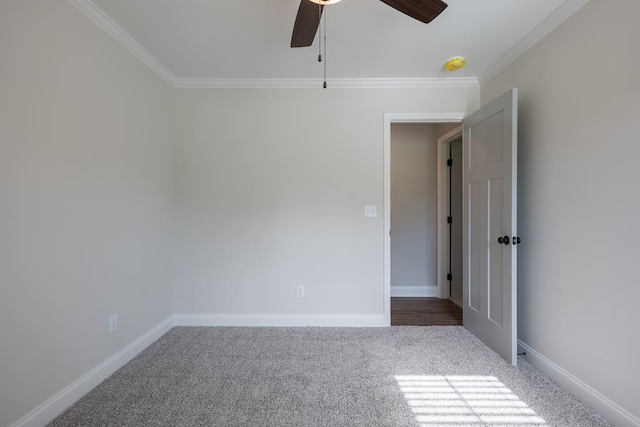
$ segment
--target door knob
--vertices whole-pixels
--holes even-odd
[[[513,236],[512,240],[512,244],[515,245],[520,244],[521,242],[521,238],[516,236]]]
[[[510,237],[505,235],[504,237],[500,236],[497,240],[499,244],[503,244],[508,245],[510,244]]]

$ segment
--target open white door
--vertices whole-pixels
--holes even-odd
[[[482,108],[463,121],[463,318],[464,326],[513,365],[517,365],[517,303],[516,246],[518,242],[516,226],[517,179],[517,88],[512,90]]]

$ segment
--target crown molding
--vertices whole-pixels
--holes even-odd
[[[459,78],[339,78],[327,80],[328,87],[334,89],[413,89],[436,88],[478,88],[495,76],[590,1],[591,0],[567,0],[542,22],[522,39],[488,70],[479,77]],[[170,85],[175,88],[247,89],[313,89],[322,88],[323,79],[218,79],[196,78],[177,78],[163,65],[90,0],[67,0],[80,11]]]
[[[174,88],[246,89],[316,89],[323,87],[323,79],[237,79],[177,78],[123,29],[90,0],[67,0],[70,4],[74,6],[153,71]],[[432,88],[479,88],[478,78],[472,78],[369,78],[331,79],[327,81],[329,88],[336,89],[409,89]]]
[[[69,3],[75,7],[131,53],[170,85],[174,87],[176,77],[154,57],[147,51],[126,32],[90,0],[68,0]]]
[[[328,88],[335,89],[410,89],[433,88],[479,88],[478,78],[358,78],[346,79],[336,78],[327,80]],[[321,89],[323,85],[323,79],[203,79],[177,78],[174,83],[174,88],[198,88],[221,89]]]
[[[478,78],[480,85],[483,85],[540,41],[590,1],[591,0],[567,0],[550,15],[531,31],[490,68]]]

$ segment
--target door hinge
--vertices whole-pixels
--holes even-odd
[[[447,159],[447,166],[452,166],[453,164],[453,159]]]
[[[453,219],[452,216],[448,216],[447,218],[447,222],[448,224],[452,224],[453,223]]]
[[[447,279],[448,281],[452,281],[452,274],[450,273],[447,274]]]

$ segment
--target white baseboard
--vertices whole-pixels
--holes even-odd
[[[303,327],[307,326],[326,327],[381,327],[388,326],[383,315],[282,315],[260,314],[214,314],[205,313],[203,314],[175,314],[175,326],[247,326],[270,327]]]
[[[391,297],[437,297],[437,286],[391,286]]]
[[[629,412],[558,365],[520,340],[518,340],[519,352],[523,351],[526,352],[526,359],[547,376],[567,390],[606,419],[615,426],[624,427],[640,427],[640,419]]]
[[[157,340],[174,326],[174,317],[173,315],[144,334],[121,350],[98,365],[71,384],[15,422],[9,427],[40,427],[47,424],[108,377],[127,363],[151,344]]]

